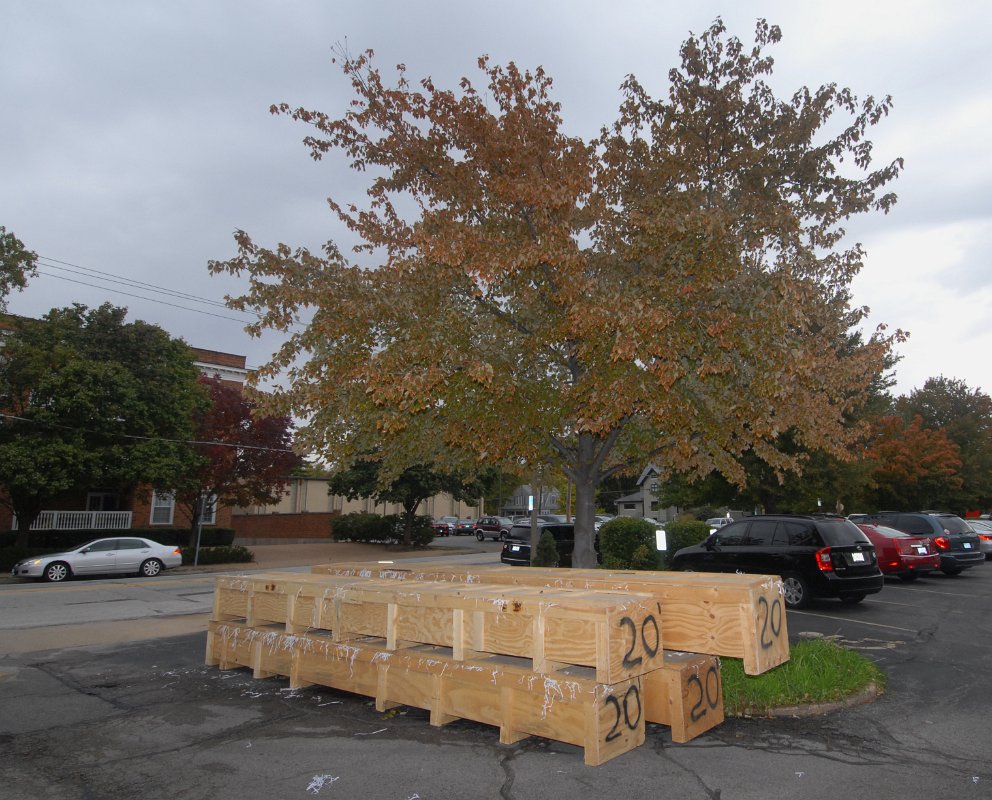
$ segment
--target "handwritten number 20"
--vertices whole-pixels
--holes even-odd
[[[654,615],[648,615],[642,622],[640,628],[640,641],[644,651],[650,660],[658,654],[661,644],[660,629]],[[629,628],[630,634],[630,645],[624,655],[622,664],[625,669],[631,669],[638,666],[644,661],[640,655],[633,657],[638,643],[638,631],[636,623],[630,617],[623,617],[620,621],[619,626]]]
[[[606,743],[612,741],[620,737],[623,733],[620,728],[621,722],[629,729],[633,731],[637,729],[642,713],[642,707],[638,687],[632,684],[625,693],[621,702],[615,695],[611,695],[606,698],[607,704],[613,706],[616,718],[605,738]],[[636,714],[632,713],[632,707],[636,710]]]

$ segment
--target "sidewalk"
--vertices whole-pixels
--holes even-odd
[[[463,548],[450,546],[419,548],[409,550],[381,545],[344,542],[327,542],[323,543],[297,543],[254,545],[246,545],[255,556],[255,561],[250,563],[185,566],[166,571],[170,574],[269,569],[278,569],[336,562],[367,561],[399,561],[404,559],[432,557],[442,558],[449,556],[484,551],[468,546]]]

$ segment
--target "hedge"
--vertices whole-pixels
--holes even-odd
[[[240,545],[232,546],[200,547],[197,563],[199,565],[255,562],[254,552]],[[193,565],[196,547],[181,547],[182,561],[183,566]]]
[[[668,547],[667,554],[668,563],[679,549],[700,543],[709,536],[710,527],[706,522],[693,519],[685,519],[667,523],[666,528],[667,543]]]
[[[190,528],[155,527],[118,530],[94,529],[32,531],[28,533],[29,547],[50,552],[59,552],[73,549],[89,541],[96,539],[132,536],[144,538],[168,546],[186,546],[189,541]],[[209,526],[202,529],[200,547],[229,546],[233,544],[235,533],[234,529]],[[0,551],[14,547],[19,533],[16,531],[0,532]]]
[[[603,524],[599,531],[599,542],[603,568],[614,570],[658,570],[662,564],[657,546],[655,525],[645,520],[629,517],[616,517]]]
[[[332,530],[335,541],[347,541],[363,543],[401,544],[404,537],[404,519],[402,515],[379,515],[367,513],[352,513],[335,517],[332,523]],[[431,516],[418,515],[414,519],[412,534],[412,543],[416,546],[426,546],[434,540],[434,533]]]

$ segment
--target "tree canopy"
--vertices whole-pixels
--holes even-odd
[[[649,463],[705,475],[715,470],[742,482],[741,457],[749,451],[780,471],[796,463],[777,443],[787,432],[799,446],[841,454],[852,437],[844,416],[864,401],[898,333],[877,332],[857,348],[849,347],[849,330],[864,320],[864,310],[852,306],[848,288],[865,255],[858,244],[844,244],[844,220],[864,212],[887,211],[896,198],[883,190],[902,168],[899,159],[874,169],[868,130],[887,114],[891,100],[862,99],[832,83],[779,99],[766,81],[774,62],[764,51],[781,39],[779,29],[759,20],[749,49],[717,22],[684,42],[666,97],[655,99],[633,75],[624,80],[618,117],[590,142],[568,134],[546,72],[479,60],[483,88],[464,77],[456,90],[440,88],[428,77],[413,85],[400,64],[394,84],[382,77],[371,52],[339,59],[355,95],[343,117],[281,104],[271,109],[313,127],[305,142],[315,160],[338,152],[369,177],[367,204],[330,197],[330,207],[360,240],[353,263],[331,242],[323,255],[281,244],[269,250],[238,231],[238,255],[210,269],[250,275],[250,290],[231,305],[264,314],[253,332],[272,327],[291,334],[260,377],[288,370],[288,388],[274,392],[273,407],[306,420],[298,438],[342,468],[380,447],[384,480],[417,463],[469,470],[484,464],[560,469],[577,487],[575,566],[593,566],[594,488],[607,477]],[[292,328],[306,308],[314,315],[303,331]]]
[[[54,309],[39,320],[12,318],[13,330],[6,335],[0,367],[0,405],[8,412],[0,428],[0,500],[11,508],[24,534],[47,502],[68,489],[100,486],[126,492],[141,484],[175,486],[188,465],[194,412],[207,401],[196,382],[197,372],[189,347],[157,327],[140,321],[125,323],[126,309],[106,305],[90,310],[78,304],[68,308]]]
[[[4,226],[0,226],[0,312],[6,311],[6,299],[13,289],[22,290],[27,284],[28,278],[36,273],[37,256],[33,251],[29,251],[19,239],[12,232],[8,232]]]
[[[217,378],[200,377],[199,382],[209,396],[209,406],[196,414],[196,457],[176,490],[176,500],[188,510],[192,531],[196,529],[202,507],[201,498],[212,497],[219,503],[229,506],[272,505],[280,500],[288,478],[301,463],[301,459],[291,450],[293,422],[287,417],[260,414],[256,401],[243,394],[240,388],[227,385]]]

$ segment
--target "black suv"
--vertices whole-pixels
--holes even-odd
[[[529,566],[531,561],[530,524],[519,523],[513,526],[504,542],[500,559],[502,563],[518,566]],[[574,544],[574,523],[552,522],[541,521],[537,523],[539,537],[545,531],[549,531],[554,537],[559,556],[559,566],[570,567]],[[595,542],[598,558],[598,536]]]
[[[981,550],[979,537],[975,531],[961,518],[952,514],[936,512],[881,512],[867,515],[866,523],[884,525],[905,533],[929,537],[936,551],[940,556],[940,570],[951,577],[960,574],[964,569],[984,563],[985,557]]]
[[[732,572],[778,575],[782,577],[785,603],[790,608],[803,608],[812,597],[838,597],[844,602],[855,603],[882,589],[884,581],[872,543],[856,525],[841,517],[790,515],[762,515],[738,520],[713,533],[702,543],[678,550],[672,561],[672,569],[687,571]]]

